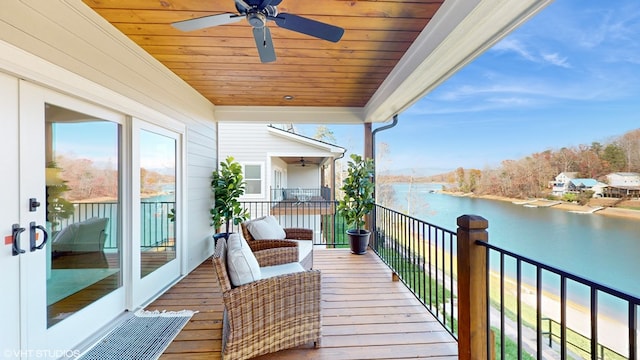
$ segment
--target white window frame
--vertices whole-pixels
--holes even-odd
[[[260,198],[265,198],[265,187],[266,183],[265,168],[265,162],[241,162],[244,179],[244,181],[247,182],[247,180],[258,180],[256,179],[247,179],[246,175],[246,166],[260,166],[260,193],[248,194],[245,186],[245,191],[244,198],[251,198],[255,199]]]

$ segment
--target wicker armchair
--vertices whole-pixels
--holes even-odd
[[[312,242],[313,238],[313,230],[305,228],[284,228],[286,235],[283,241],[294,240],[303,240],[311,242],[307,248],[310,249],[295,259],[307,270],[311,269],[313,264],[313,246]],[[278,240],[255,240],[247,228],[247,222],[243,222],[241,225],[242,232],[244,237],[248,242],[255,254],[254,243],[256,241],[280,241]],[[302,251],[299,246],[296,251]]]
[[[313,342],[315,347],[319,346],[321,334],[320,299],[321,295],[321,280],[320,271],[312,270],[281,275],[256,281],[233,288],[228,276],[226,262],[227,245],[225,239],[219,239],[213,257],[213,264],[223,292],[224,307],[222,350],[222,359],[245,359],[294,347]],[[264,267],[262,250],[255,253],[261,267]],[[269,262],[274,262],[273,257],[269,257]]]

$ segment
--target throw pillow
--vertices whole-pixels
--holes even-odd
[[[276,219],[272,216],[268,216],[258,220],[254,220],[247,223],[247,228],[251,234],[254,239],[259,240],[265,240],[284,239],[286,235],[285,231],[278,223]]]
[[[238,286],[262,279],[260,268],[257,260],[246,241],[239,233],[231,233],[227,241],[227,265],[230,281],[234,286]]]
[[[265,221],[270,224],[273,228],[277,235],[276,239],[285,239],[286,237],[286,233],[285,231],[274,216],[269,215],[265,217]]]

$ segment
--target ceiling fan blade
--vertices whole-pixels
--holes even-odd
[[[245,13],[239,10],[241,9],[241,8],[245,10],[245,12],[251,9],[251,6],[247,4],[244,0],[234,0],[237,9],[242,13]]]
[[[237,22],[243,19],[244,16],[236,14],[230,14],[226,13],[224,14],[220,14],[207,16],[175,22],[171,24],[171,25],[180,30],[185,31],[190,31],[197,30],[205,28]]]
[[[264,9],[268,6],[272,4],[273,1],[271,0],[262,0],[260,4],[258,5],[258,9]]]
[[[270,19],[275,21],[277,25],[283,28],[301,33],[329,41],[334,42],[338,42],[344,34],[344,29],[331,25],[295,15],[286,13],[282,13]]]
[[[256,44],[257,49],[262,63],[266,63],[275,61],[276,57],[271,35],[269,28],[265,26],[266,27],[254,27],[253,30],[254,37]]]

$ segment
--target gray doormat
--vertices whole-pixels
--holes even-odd
[[[136,312],[134,316],[120,324],[86,352],[79,356],[77,360],[141,360],[158,359],[195,312],[187,310],[177,312],[141,311]]]

